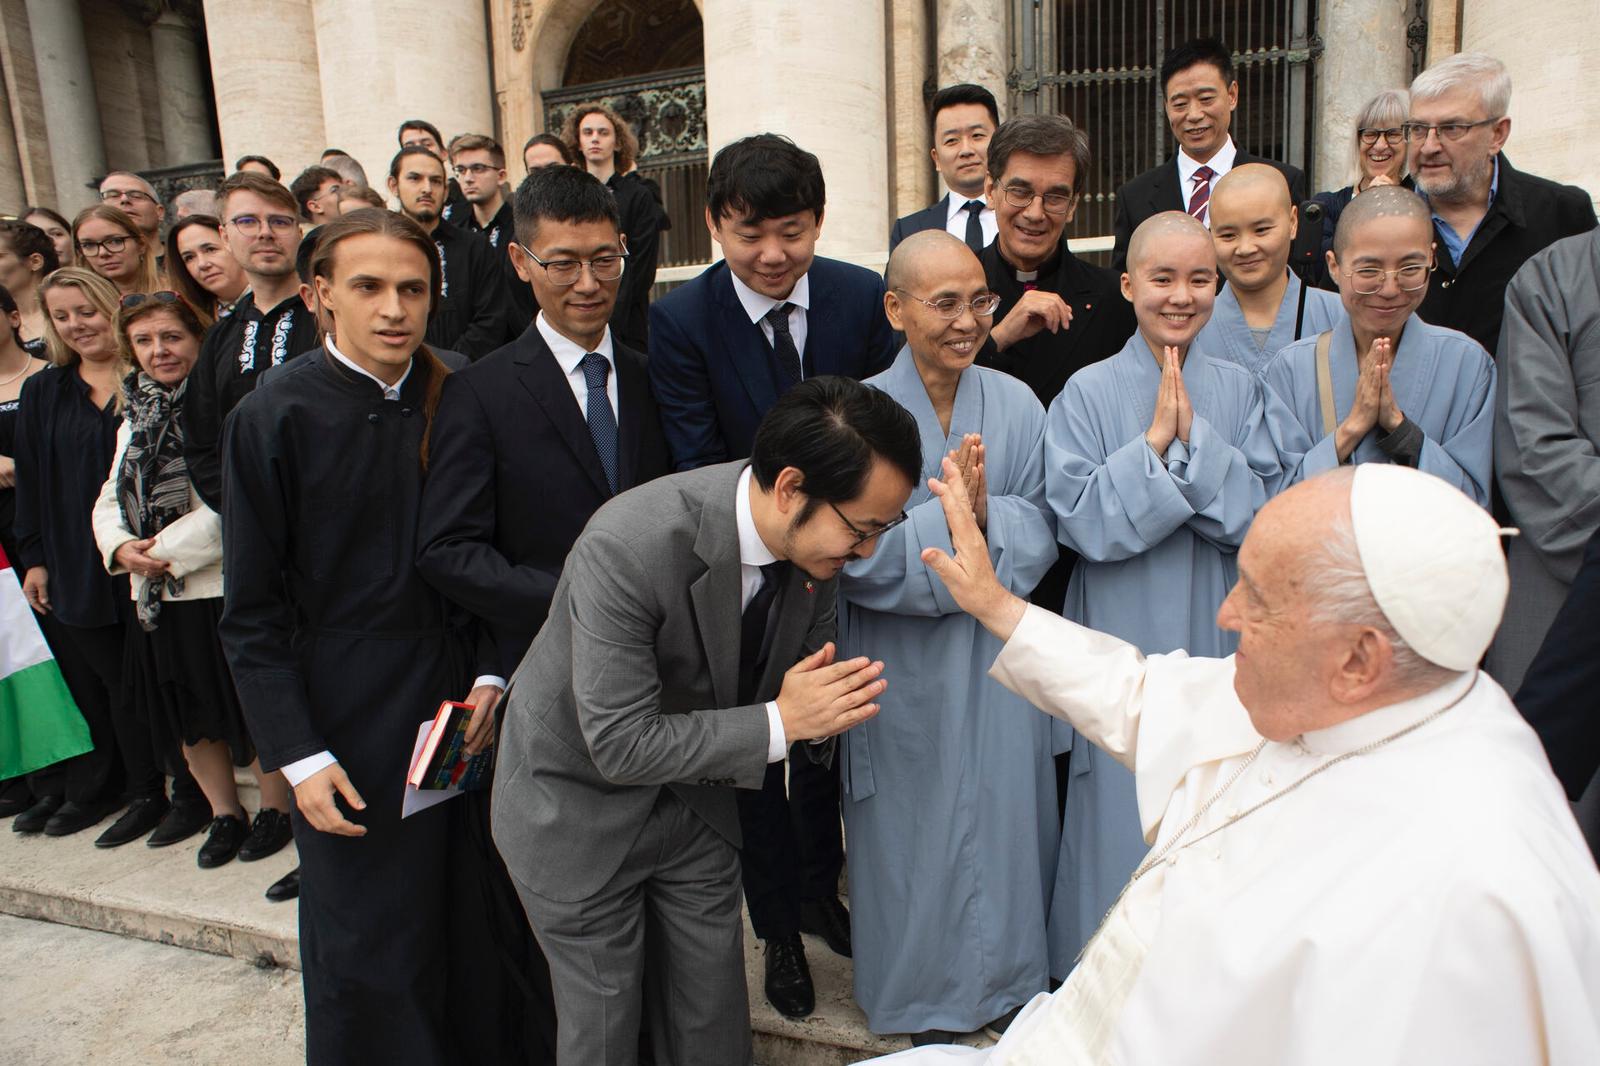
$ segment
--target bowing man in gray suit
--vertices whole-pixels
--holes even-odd
[[[551,969],[559,1022],[558,1059],[562,1066],[630,1066],[636,1061],[642,998],[649,993],[655,1061],[662,1066],[745,1066],[751,1059],[751,1038],[743,958],[735,787],[754,789],[795,740],[824,741],[873,715],[886,684],[880,661],[834,661],[836,575],[849,560],[871,556],[879,535],[905,519],[904,506],[922,467],[915,420],[889,396],[843,377],[806,378],[780,399],[759,425],[750,459],[668,476],[619,495],[596,513],[568,556],[548,619],[509,684],[492,807],[493,833]],[[832,743],[817,743],[809,754],[831,759]]]

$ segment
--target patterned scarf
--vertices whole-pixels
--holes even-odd
[[[187,380],[171,390],[138,370],[124,379],[125,417],[131,433],[117,476],[117,494],[126,526],[139,539],[151,538],[190,509],[190,485],[183,453],[184,437],[180,418]],[[183,590],[183,578],[170,576],[146,581],[135,605],[140,627],[149,632],[157,627],[164,591],[178,596]]]

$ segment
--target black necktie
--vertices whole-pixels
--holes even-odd
[[[743,611],[741,625],[739,688],[739,699],[742,704],[754,701],[765,657],[763,653],[769,616],[787,564],[775,562],[761,567],[762,583]]]
[[[968,214],[965,236],[965,242],[975,254],[981,253],[985,246],[981,216],[986,204],[978,200],[969,200],[963,208]]]
[[[587,353],[579,363],[587,384],[586,416],[590,433],[605,472],[609,487],[614,495],[618,489],[618,434],[617,425],[606,388],[610,365],[606,358],[596,353]]]
[[[780,394],[798,384],[802,376],[800,357],[790,331],[790,312],[795,308],[793,304],[785,302],[778,305],[766,314],[765,319],[773,330],[774,349],[780,376]]]

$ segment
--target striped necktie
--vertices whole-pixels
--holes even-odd
[[[1195,171],[1193,178],[1196,184],[1188,204],[1187,213],[1201,222],[1206,222],[1210,191],[1210,184],[1215,172],[1207,166],[1202,165]]]

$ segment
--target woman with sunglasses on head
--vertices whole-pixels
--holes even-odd
[[[74,219],[72,230],[75,245],[83,260],[94,272],[112,283],[120,295],[138,292],[151,292],[163,287],[154,254],[145,243],[133,219],[117,207],[103,203],[85,209]]]
[[[60,266],[53,242],[45,232],[27,222],[0,221],[0,285],[7,289],[20,314],[20,328],[14,331],[23,348],[32,356],[42,359],[46,356],[44,312],[39,302],[38,290],[40,281]]]
[[[1403,129],[1409,113],[1409,94],[1403,88],[1382,91],[1368,101],[1356,117],[1353,147],[1356,164],[1348,185],[1338,190],[1319,192],[1311,199],[1322,206],[1322,257],[1332,250],[1334,233],[1341,213],[1355,196],[1372,188],[1387,185],[1402,185],[1410,189],[1413,183],[1407,172],[1407,150]],[[1326,288],[1337,289],[1336,279],[1329,278],[1325,284]]]
[[[210,214],[192,214],[178,221],[169,232],[166,241],[166,257],[169,279],[174,288],[199,315],[206,329],[216,320],[227,316],[249,286],[243,268],[232,253],[222,235],[220,221]]]
[[[93,530],[102,559],[110,574],[129,574],[137,625],[128,627],[125,667],[134,696],[151,710],[152,745],[160,758],[180,756],[206,796],[212,817],[210,835],[196,857],[201,868],[219,867],[235,858],[250,862],[278,852],[290,839],[287,784],[281,775],[260,772],[216,632],[223,604],[221,518],[195,495],[183,458],[182,410],[188,374],[197,359],[204,327],[198,312],[176,292],[124,296],[116,324],[122,358],[135,365],[122,384],[124,416],[110,470],[93,510]],[[251,766],[261,787],[261,809],[253,825],[240,803],[233,767]]]
[[[203,796],[187,771],[177,775],[173,805],[167,802],[164,779],[154,759],[146,715],[131,698],[124,676],[125,629],[133,616],[126,580],[107,575],[94,540],[91,514],[112,458],[122,411],[121,384],[130,369],[116,341],[117,294],[109,282],[87,269],[65,268],[53,272],[41,285],[51,366],[31,376],[22,391],[16,446],[16,537],[25,598],[40,617],[74,699],[88,726],[94,749],[65,763],[64,804],[38,828],[55,837],[89,828],[128,802],[128,810],[96,840],[97,847],[119,846],[154,831],[150,845],[170,844],[198,832],[209,821]]]
[[[50,207],[31,205],[24,207],[18,218],[44,231],[55,247],[59,266],[77,266],[71,223],[62,215]]]

